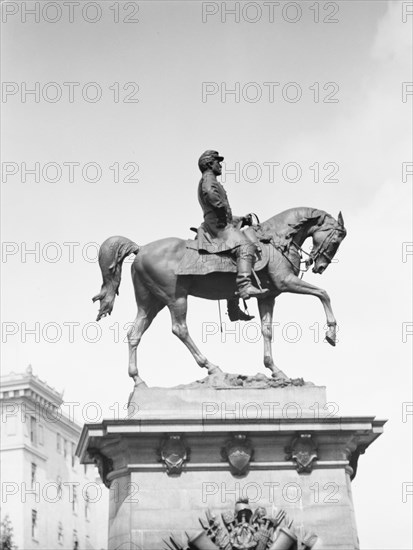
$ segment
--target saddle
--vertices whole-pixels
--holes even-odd
[[[214,272],[229,273],[236,273],[237,271],[235,254],[229,252],[211,253],[198,249],[197,238],[186,240],[186,251],[176,271],[176,275],[207,275]],[[269,244],[270,237],[261,233],[259,227],[254,227],[255,233],[260,244],[261,253],[257,254],[253,270],[257,272],[265,268],[268,263],[270,256],[270,251],[273,246]],[[192,231],[197,232],[196,228],[190,227]]]

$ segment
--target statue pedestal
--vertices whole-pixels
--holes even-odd
[[[159,550],[166,547],[162,540],[172,536],[186,548],[187,534],[194,537],[201,530],[199,518],[204,520],[207,508],[219,518],[222,512],[233,509],[238,498],[248,498],[252,508],[265,507],[268,515],[284,510],[298,532],[311,531],[319,537],[313,549],[359,549],[351,489],[351,480],[355,474],[359,455],[382,433],[384,422],[370,417],[336,417],[333,404],[326,404],[325,388],[306,385],[281,388],[226,388],[136,389],[130,399],[128,419],[108,420],[98,424],[85,424],[77,451],[82,463],[97,463],[105,484],[110,487],[109,531],[108,549]]]

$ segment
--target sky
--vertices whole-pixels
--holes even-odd
[[[102,284],[96,258],[97,245],[111,235],[122,235],[142,244],[167,236],[190,238],[189,227],[198,225],[203,217],[197,200],[198,158],[205,149],[215,149],[225,156],[223,177],[234,214],[257,213],[262,221],[293,206],[314,206],[336,216],[341,209],[348,234],[334,262],[321,277],[308,272],[305,279],[328,290],[339,327],[336,349],[323,342],[324,311],[317,298],[284,294],[276,301],[274,354],[278,366],[292,377],[301,377],[327,387],[328,400],[338,404],[340,415],[372,415],[389,420],[382,435],[360,459],[357,477],[352,484],[360,542],[363,550],[411,549],[412,545],[410,524],[412,496],[403,499],[402,484],[411,483],[411,416],[402,417],[411,397],[411,174],[411,63],[412,18],[407,1],[283,2],[272,7],[261,3],[238,4],[238,15],[230,15],[219,2],[166,1],[117,3],[99,2],[58,11],[53,2],[3,3],[2,72],[2,372],[21,372],[31,363],[35,374],[63,393],[66,400],[77,403],[81,422],[83,405],[97,401],[104,417],[110,417],[115,403],[122,409],[133,386],[127,375],[126,325],[137,314],[127,262],[113,314],[96,325],[97,306],[90,301]],[[182,344],[171,334],[168,310],[161,311],[137,349],[140,376],[151,386],[172,386],[205,376]],[[205,323],[219,323],[217,303],[191,298],[187,320],[192,336],[209,359],[228,372],[263,373],[261,341],[252,342],[242,325],[236,336],[216,334],[205,339]],[[256,303],[249,308],[257,316]],[[37,16],[26,12],[37,8]]]

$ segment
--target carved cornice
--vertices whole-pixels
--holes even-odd
[[[163,434],[178,435],[184,448],[177,449],[176,466],[171,463],[170,472],[179,473],[180,465],[187,471],[224,470],[230,465],[233,475],[242,475],[248,470],[283,469],[297,468],[302,472],[317,468],[350,467],[356,469],[358,456],[382,433],[384,421],[375,420],[371,417],[347,417],[323,420],[305,419],[265,422],[240,420],[192,422],[180,422],[168,419],[156,421],[110,420],[94,425],[85,425],[80,440],[77,451],[82,463],[92,463],[88,452],[93,449],[112,459],[114,471],[133,471],[138,472],[168,470],[165,460],[174,454],[159,437]],[[259,451],[260,461],[253,457],[252,449]],[[163,457],[156,452],[164,446]],[[191,447],[191,462],[187,461]],[[287,459],[284,451],[288,446]],[[242,454],[245,460],[242,465]],[[205,448],[209,449],[206,456]],[[234,460],[238,453],[238,460]]]

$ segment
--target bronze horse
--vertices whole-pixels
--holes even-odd
[[[178,238],[166,238],[141,246],[126,238],[117,236],[108,238],[100,247],[99,260],[103,281],[100,293],[94,297],[92,301],[101,300],[97,320],[111,313],[121,280],[122,261],[131,253],[137,254],[131,269],[138,311],[133,325],[128,332],[129,354],[129,375],[135,380],[135,385],[144,384],[138,373],[136,353],[138,344],[155,317],[166,306],[170,309],[172,323],[172,331],[189,349],[199,366],[207,369],[209,374],[219,373],[220,369],[209,361],[198,349],[189,334],[186,321],[188,295],[211,300],[229,299],[234,296],[236,289],[234,273],[212,273],[203,276],[191,275],[176,275],[177,268],[186,251],[186,241]],[[336,339],[336,322],[327,292],[299,278],[302,246],[307,237],[312,237],[313,246],[306,265],[313,265],[313,272],[321,275],[331,262],[341,242],[346,235],[343,219],[340,211],[337,221],[324,211],[306,207],[288,209],[260,224],[260,233],[270,237],[271,252],[268,263],[257,275],[262,286],[270,289],[270,293],[258,301],[264,345],[264,365],[271,370],[274,378],[289,379],[274,363],[271,346],[272,336],[272,320],[275,298],[282,293],[310,294],[319,298],[324,308],[328,327],[325,339],[334,347]]]

